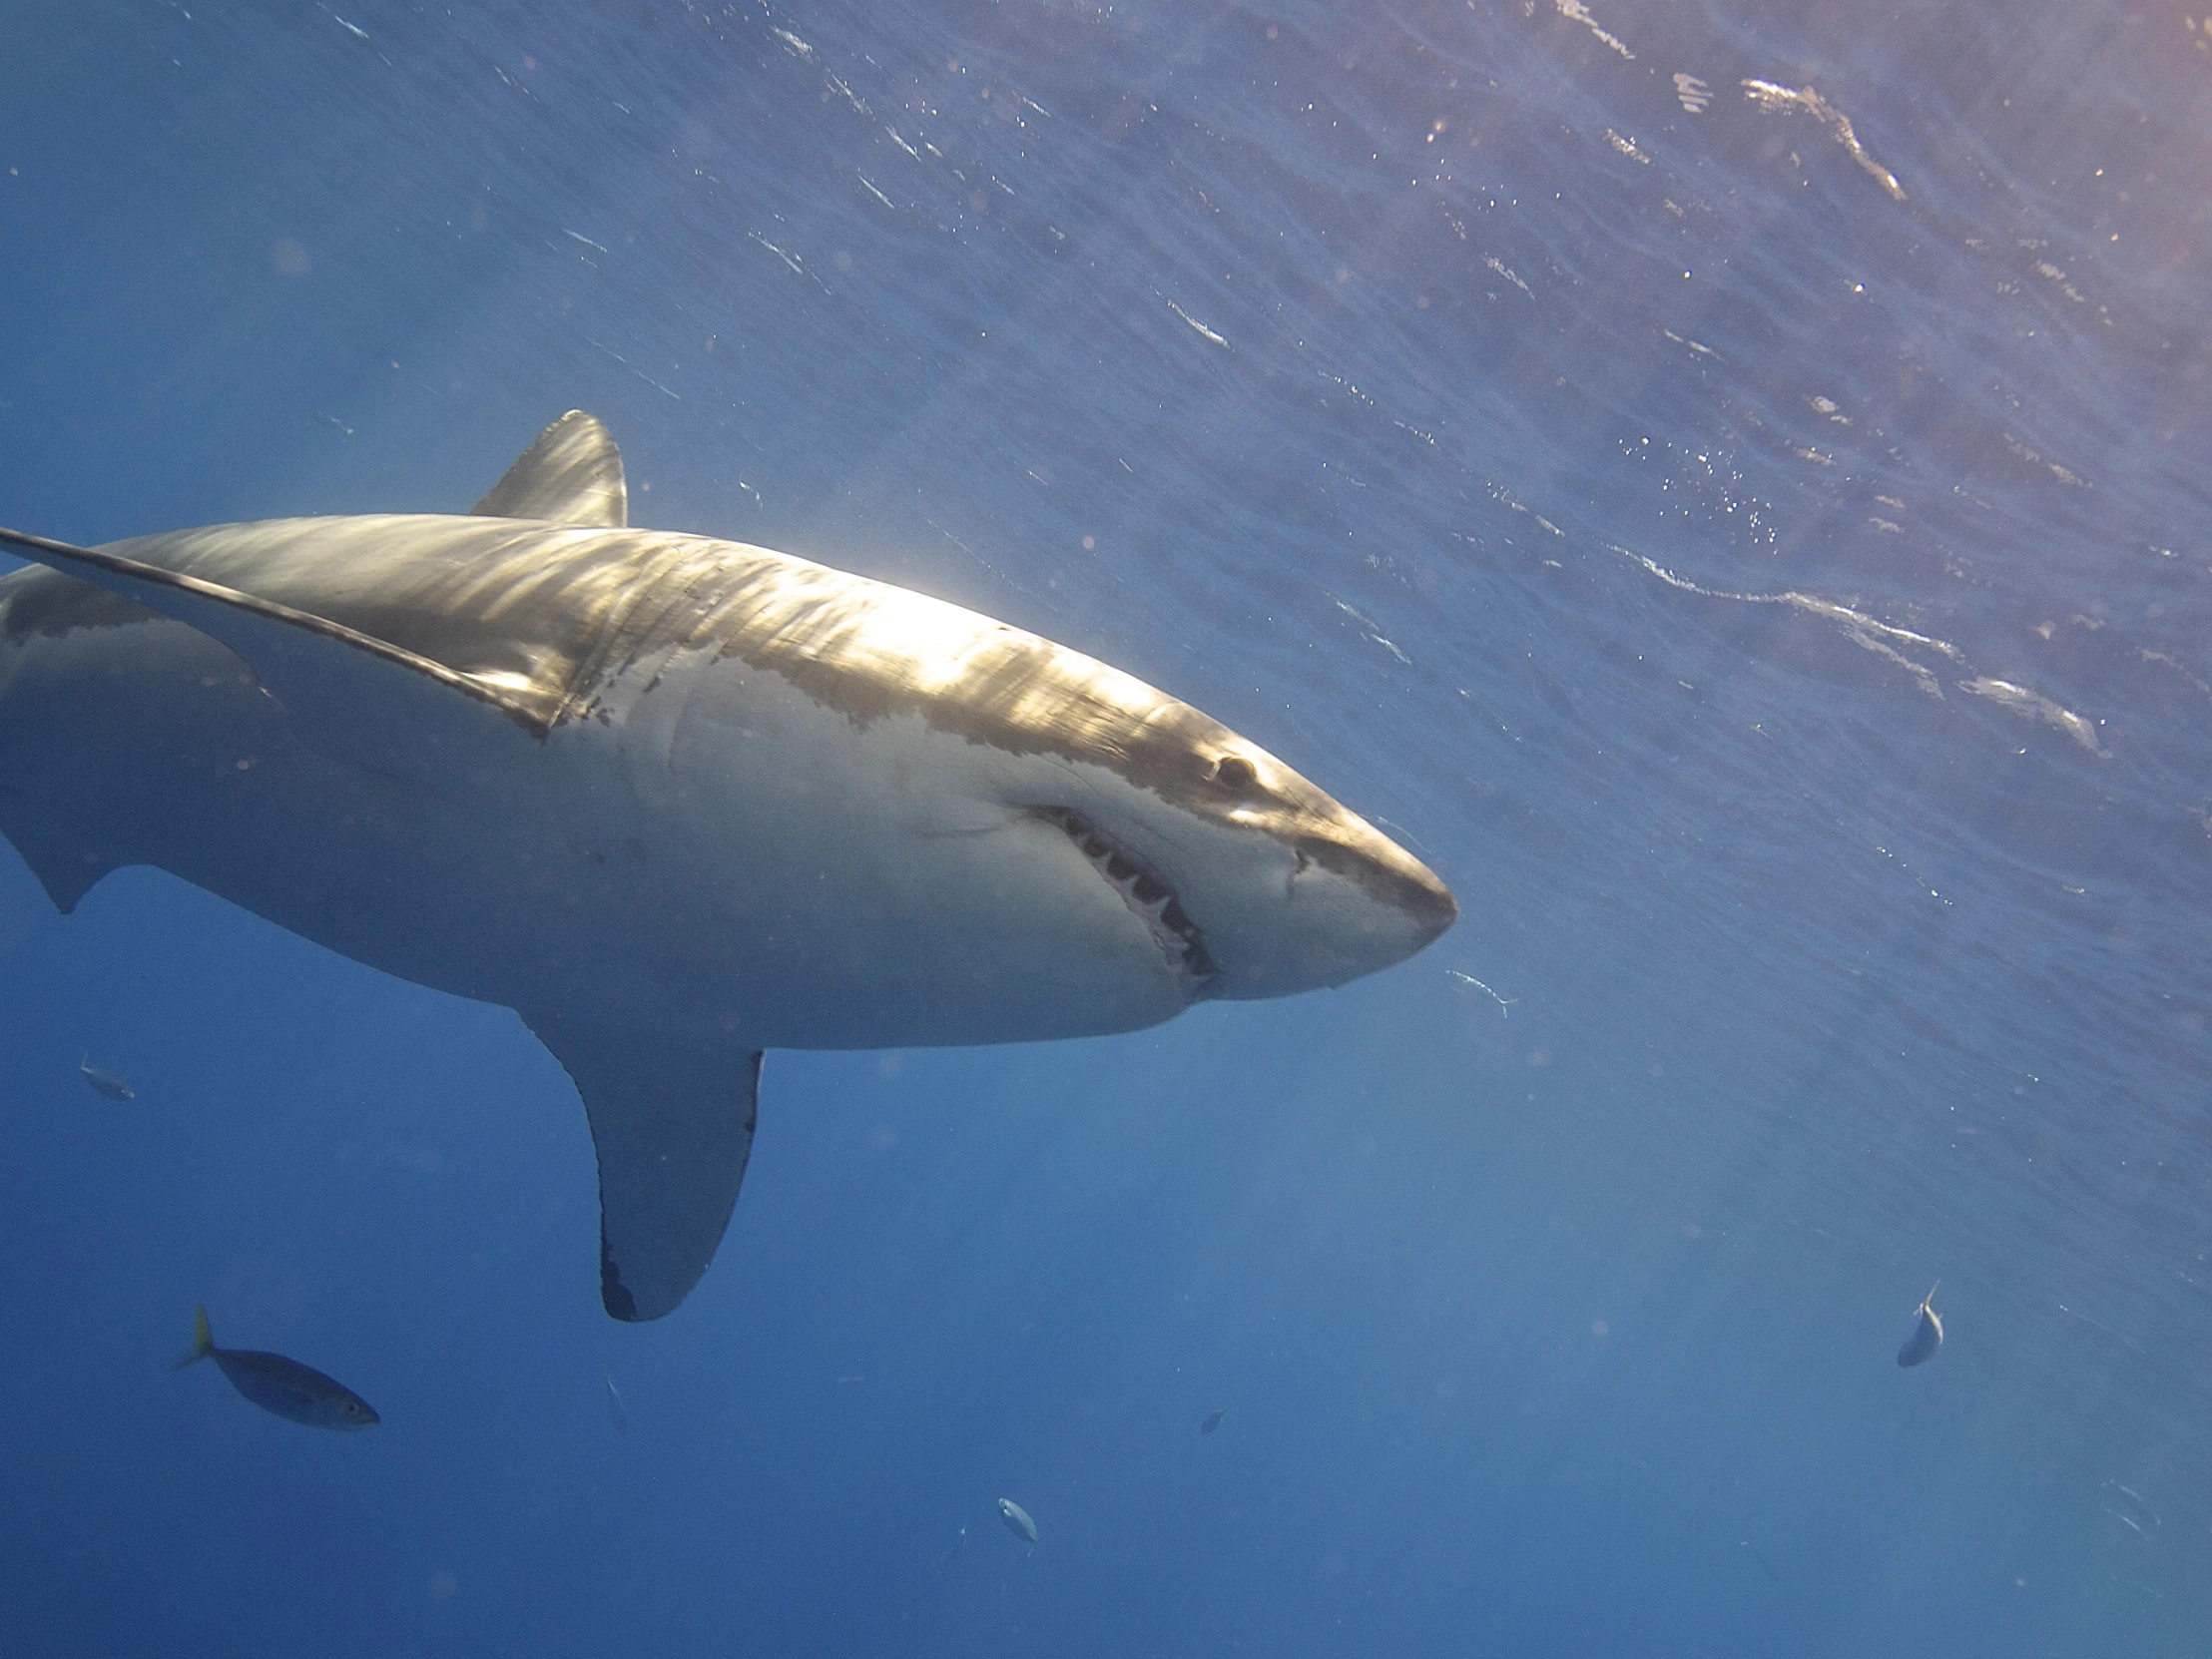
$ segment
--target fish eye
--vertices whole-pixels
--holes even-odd
[[[1215,781],[1228,790],[1241,792],[1253,788],[1258,782],[1257,772],[1251,763],[1243,758],[1234,755],[1224,757],[1217,763]]]

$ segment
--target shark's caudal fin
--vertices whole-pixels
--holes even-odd
[[[627,526],[626,478],[618,447],[603,424],[585,411],[571,410],[549,425],[490,491],[470,510],[474,515],[545,520],[557,523],[618,528]]]
[[[183,1369],[209,1357],[215,1352],[211,1326],[204,1305],[196,1308],[194,1346],[188,1354],[176,1362],[173,1369]]]
[[[569,1072],[587,1108],[597,1155],[602,1213],[601,1275],[603,1303],[609,1316],[631,1322],[656,1319],[676,1309],[703,1275],[724,1232],[739,1193],[754,1137],[762,1054],[738,1044],[688,1043],[665,1032],[613,1027],[524,1011],[526,1023]]]

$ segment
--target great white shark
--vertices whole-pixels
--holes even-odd
[[[0,829],[63,912],[115,867],[150,863],[355,960],[433,988],[514,1009],[568,1070],[587,1109],[601,1179],[603,1304],[617,1320],[654,1319],[676,1308],[705,1271],[730,1217],[752,1147],[763,1050],[982,1044],[1121,1032],[1159,1023],[1200,1000],[1267,998],[1338,985],[1412,955],[1452,922],[1455,899],[1425,866],[1283,763],[1195,709],[1085,655],[940,600],[748,544],[631,527],[618,448],[598,420],[574,410],[549,426],[470,514],[298,518],[176,531],[87,548],[0,529],[0,546],[42,564],[0,579]]]

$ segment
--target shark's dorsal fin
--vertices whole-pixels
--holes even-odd
[[[627,526],[627,489],[622,460],[616,442],[601,421],[581,410],[570,410],[548,426],[471,510],[473,515],[543,520],[564,524],[621,528]]]
[[[743,1180],[754,1136],[762,1053],[733,1041],[690,1041],[669,1032],[524,1011],[525,1022],[568,1071],[586,1106],[597,1156],[602,1214],[601,1271],[603,1306],[612,1318],[630,1322],[658,1319],[676,1309],[704,1274],[725,1231]]]

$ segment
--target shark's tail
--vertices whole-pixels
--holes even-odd
[[[193,1350],[175,1364],[174,1369],[183,1369],[207,1358],[215,1352],[210,1323],[204,1305],[196,1308],[194,1343]]]

